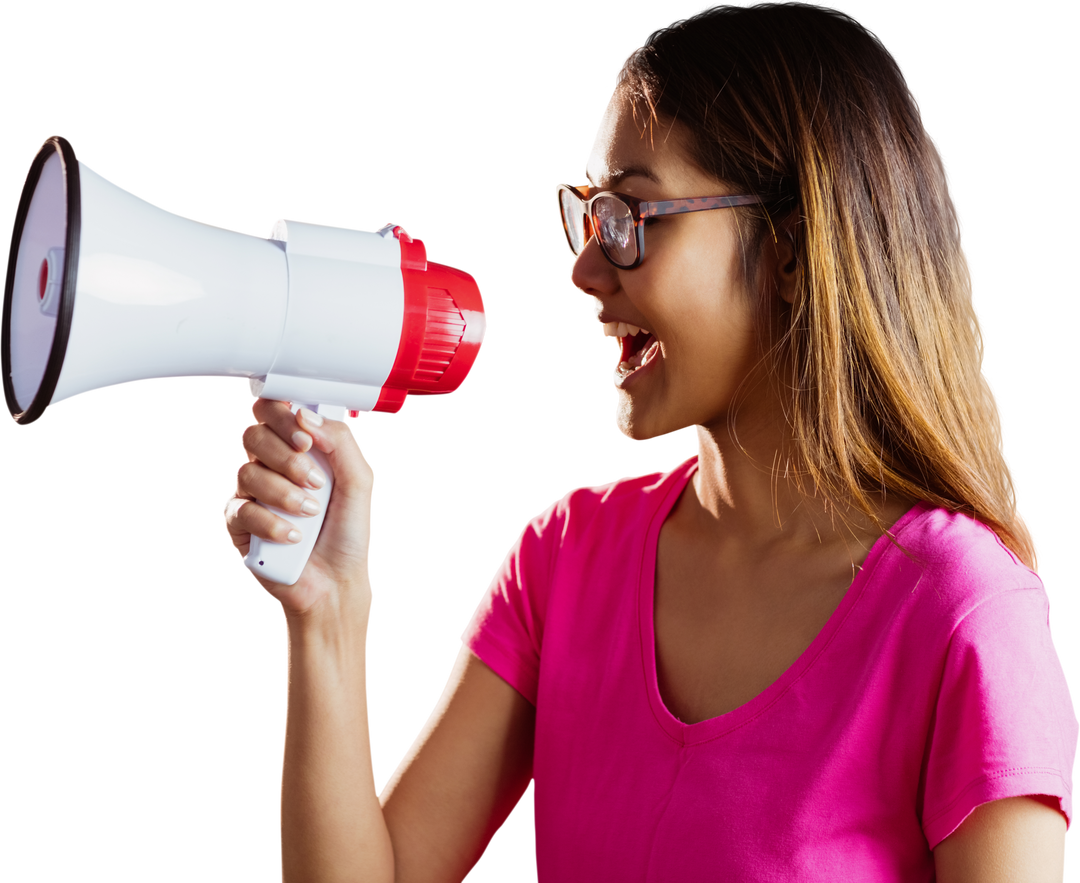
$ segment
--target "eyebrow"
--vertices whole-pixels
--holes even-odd
[[[660,180],[656,174],[649,168],[645,166],[631,166],[617,172],[617,173],[610,178],[609,187],[616,187],[628,178],[637,177],[644,178],[656,184],[661,184]],[[592,187],[597,186],[586,170],[586,178]]]

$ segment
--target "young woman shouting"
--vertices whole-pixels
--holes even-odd
[[[540,881],[853,880],[924,881],[1060,880],[1077,725],[1047,627],[1047,604],[1000,449],[995,406],[981,375],[979,338],[958,231],[941,164],[895,62],[873,36],[841,13],[799,4],[713,9],[657,33],[626,62],[588,162],[588,184],[559,188],[562,222],[576,259],[571,277],[623,348],[615,374],[621,429],[637,439],[696,425],[700,453],[672,471],[573,492],[528,525],[480,606],[441,704],[381,798],[375,795],[367,733],[363,651],[370,597],[366,566],[371,472],[343,425],[260,401],[227,524],[242,553],[253,535],[284,542],[290,526],[250,499],[298,513],[319,476],[305,453],[314,445],[332,458],[336,490],[311,561],[296,587],[265,584],[286,609],[291,645],[290,693],[283,798],[285,880],[461,880],[533,778]]]

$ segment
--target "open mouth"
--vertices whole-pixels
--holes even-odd
[[[643,330],[634,335],[629,335],[619,338],[619,361],[618,370],[623,371],[629,371],[639,367],[654,348],[660,348],[660,343],[656,337]]]
[[[619,362],[629,362],[631,358],[644,350],[645,344],[654,338],[643,330],[638,331],[636,335],[629,335],[619,338]]]
[[[611,368],[611,382],[619,386],[634,373],[647,367],[660,358],[660,342],[652,332],[627,322],[617,321],[600,322],[600,332],[605,339],[615,343],[617,352],[615,367]]]

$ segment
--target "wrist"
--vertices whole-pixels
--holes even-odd
[[[371,591],[369,582],[365,573],[345,584],[336,586],[334,590],[325,592],[318,600],[301,610],[284,608],[291,644],[295,645],[299,642],[304,644],[323,643],[335,644],[351,636],[364,641],[371,601]]]

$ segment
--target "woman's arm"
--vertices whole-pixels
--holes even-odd
[[[366,584],[352,587],[354,593],[305,615],[289,617],[289,690],[281,810],[283,880],[287,883],[331,883],[337,881],[388,883],[394,879],[394,863],[390,837],[375,792],[369,741],[364,662],[369,595]]]
[[[933,849],[938,883],[1059,883],[1063,878],[1065,819],[1057,808],[1057,800],[1038,797],[1018,797],[992,801],[976,808],[957,829]]]

